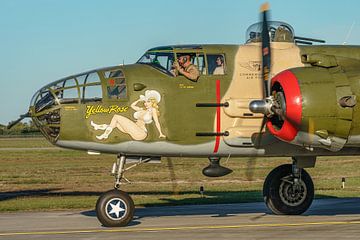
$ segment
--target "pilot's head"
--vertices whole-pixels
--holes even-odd
[[[178,57],[178,61],[180,65],[185,65],[190,62],[191,58],[192,57],[188,54],[183,54]]]
[[[224,62],[223,57],[222,56],[218,56],[216,59],[216,63],[218,66],[222,66]]]

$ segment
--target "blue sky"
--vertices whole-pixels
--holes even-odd
[[[180,1],[168,0],[139,1],[103,0],[0,0],[0,110],[0,123],[5,124],[27,111],[30,100],[35,91],[47,83],[72,74],[100,67],[124,63],[134,63],[146,49],[159,45],[197,43],[226,43],[243,44],[246,28],[251,24],[259,20],[258,9],[263,1],[251,0],[192,0],[184,0]],[[286,21],[293,26],[297,35],[324,39],[331,44],[343,44],[353,22],[355,22],[351,35],[347,40],[348,44],[360,44],[360,2],[355,0],[341,1],[316,0],[282,1],[270,1],[272,20]]]

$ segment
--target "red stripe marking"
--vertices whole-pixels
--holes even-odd
[[[221,132],[221,126],[220,122],[221,118],[220,119],[221,114],[220,110],[220,106],[218,106],[216,110],[216,132],[219,133]],[[216,98],[217,104],[220,104],[221,97],[220,92],[220,80],[216,80]],[[216,136],[215,144],[214,149],[214,153],[217,153],[219,148],[220,140],[220,136]]]

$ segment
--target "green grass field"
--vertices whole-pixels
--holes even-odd
[[[41,138],[18,139],[0,139],[0,211],[49,210],[78,209],[93,209],[98,196],[103,192],[113,188],[113,178],[109,173],[116,156],[112,155],[91,156],[84,152],[60,149],[50,149],[51,145]],[[262,201],[262,184],[267,174],[278,165],[291,162],[288,158],[258,158],[253,166],[253,180],[249,181],[245,175],[249,165],[248,158],[232,158],[227,161],[223,158],[223,164],[235,171],[226,177],[214,179],[203,176],[200,170],[208,164],[208,159],[171,158],[174,165],[176,184],[172,181],[168,166],[168,159],[164,158],[160,164],[145,164],[126,172],[125,176],[133,183],[123,185],[122,189],[130,193],[137,206],[168,205],[242,202],[257,201]],[[360,162],[359,157],[319,157],[315,169],[307,169],[313,178],[316,189],[316,197],[360,197]],[[346,177],[346,189],[341,189],[341,177]],[[203,198],[199,193],[199,186],[204,186],[205,194]],[[41,149],[23,149],[37,147]],[[12,148],[21,148],[16,151]]]

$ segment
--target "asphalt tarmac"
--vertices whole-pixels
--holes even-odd
[[[312,206],[303,216],[277,216],[270,213],[263,203],[227,204],[161,207],[141,208],[136,209],[135,217],[130,226],[122,228],[104,228],[99,224],[94,211],[76,212],[57,212],[35,213],[30,212],[20,213],[0,213],[0,240],[5,239],[122,239],[154,239],[158,240],[181,239],[265,239],[360,239],[360,198],[347,198],[345,199],[329,199],[315,200]]]

